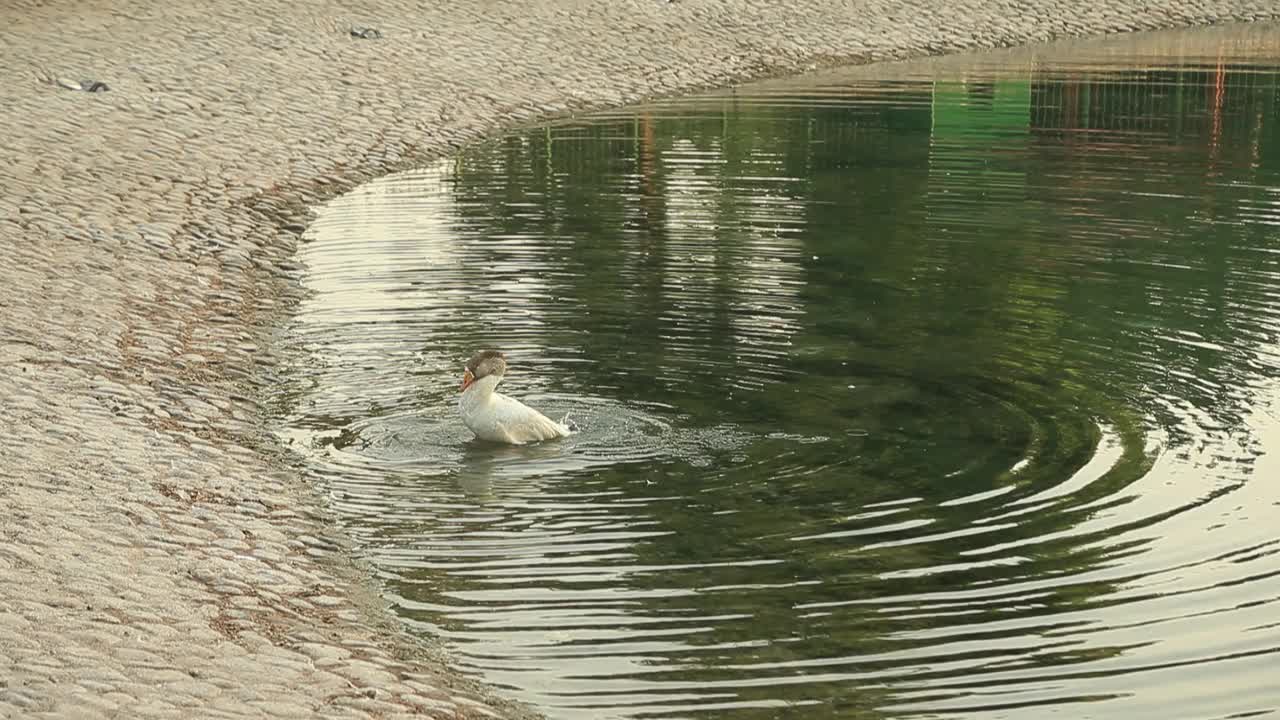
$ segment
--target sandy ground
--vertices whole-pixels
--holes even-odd
[[[1074,0],[794,2],[743,0],[469,2],[218,0],[185,3],[9,0],[0,7],[0,471],[0,717],[519,717],[528,713],[451,674],[443,653],[400,632],[312,490],[299,480],[264,432],[255,379],[273,364],[272,333],[299,293],[292,252],[308,207],[369,178],[433,157],[505,126],[557,114],[837,63],[927,55],[1105,32],[1280,18],[1275,0]],[[376,27],[382,38],[355,39],[352,25]],[[105,82],[107,92],[79,91],[80,80]]]

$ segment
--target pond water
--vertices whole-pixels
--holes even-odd
[[[864,67],[639,107],[516,132],[425,168],[372,182],[325,207],[300,250],[310,293],[285,337],[290,353],[275,399],[279,426],[379,574],[395,610],[413,630],[445,640],[462,667],[555,718],[849,718],[965,714],[977,717],[1233,717],[1280,712],[1280,128],[1280,28],[1267,26],[1147,36],[938,61]],[[565,441],[512,449],[474,442],[455,412],[464,359],[483,346],[505,349],[512,365],[503,390],[558,417],[568,411],[582,431]]]

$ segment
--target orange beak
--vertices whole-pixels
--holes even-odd
[[[476,379],[470,369],[466,369],[464,372],[463,380],[460,391],[465,391]]]

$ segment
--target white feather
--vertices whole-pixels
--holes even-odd
[[[568,426],[554,421],[517,400],[496,392],[495,388],[501,380],[501,375],[492,375],[478,379],[464,390],[459,400],[459,409],[466,426],[480,439],[511,444],[524,444],[568,436],[572,432]]]

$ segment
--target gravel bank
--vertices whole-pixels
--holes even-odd
[[[388,617],[364,571],[354,565],[313,492],[296,478],[263,433],[254,383],[272,366],[271,332],[298,292],[290,259],[307,207],[374,176],[446,152],[503,126],[555,114],[839,62],[917,56],[1096,33],[1280,17],[1275,0],[1089,0],[778,2],[744,0],[467,2],[222,0],[204,3],[9,0],[0,17],[0,420],[0,717],[502,717],[527,713],[450,674],[440,653],[406,637]]]

